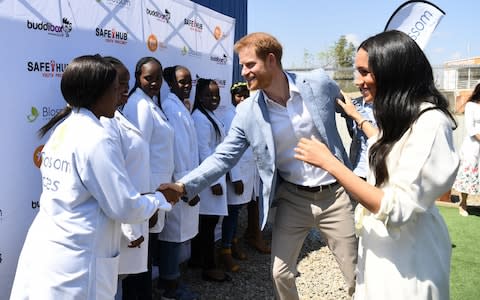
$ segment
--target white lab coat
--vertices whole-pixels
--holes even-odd
[[[174,130],[174,172],[173,179],[177,180],[198,166],[199,161],[197,135],[194,123],[189,111],[175,94],[171,93],[164,99],[162,99],[162,107],[170,123]],[[179,201],[170,212],[166,213],[164,229],[158,235],[159,240],[180,243],[192,239],[198,232],[199,209],[200,205],[190,206],[183,201]]]
[[[132,183],[140,193],[150,192],[149,144],[143,138],[140,131],[132,124],[117,110],[114,118],[100,118],[102,124],[112,138],[119,139],[122,149],[122,153],[125,160],[125,166]],[[148,222],[144,222],[139,224],[121,224],[122,234],[121,240],[119,270],[119,274],[133,274],[147,272],[148,250],[148,241],[149,235]],[[145,239],[139,248],[129,248],[128,245],[133,241],[141,237],[142,235]]]
[[[151,190],[156,190],[161,183],[168,183],[172,182],[172,177],[174,168],[173,151],[173,145],[174,135],[173,128],[170,126],[166,117],[158,105],[138,87],[129,98],[123,109],[123,113],[128,120],[136,127],[140,130],[145,140],[149,143],[150,149],[150,169],[151,173],[150,180],[150,186]],[[157,225],[150,229],[150,232],[157,233],[163,230],[165,214],[163,211],[159,211]]]
[[[166,201],[161,193],[141,196],[132,184],[125,169],[124,161],[118,141],[109,137],[96,116],[88,109],[75,110],[56,128],[43,149],[41,170],[43,189],[40,200],[40,209],[29,230],[19,259],[10,299],[113,299],[116,291],[120,242],[120,222],[131,223],[142,223],[149,219],[159,205],[159,199]]]
[[[230,171],[230,181],[227,181],[227,201],[229,205],[236,205],[248,203],[254,198],[254,186],[256,183],[256,165],[251,148],[249,147],[244,153],[238,162]],[[230,128],[231,123],[235,115],[235,109],[233,106],[229,106],[222,115],[221,120],[223,123],[227,133]],[[244,193],[238,196],[235,192],[233,182],[242,180],[244,187]]]
[[[213,125],[204,114],[197,109],[193,111],[192,118],[195,124],[195,128],[197,132],[199,156],[200,162],[204,160],[214,152],[217,145],[223,140],[225,133],[223,123],[211,112],[207,111],[219,127],[221,136],[217,137],[215,129]],[[226,195],[226,188],[225,175],[224,175],[210,185],[212,186],[218,183],[222,186],[223,194],[221,195],[213,195],[209,186],[200,193],[200,215],[213,215],[224,216],[228,215]]]

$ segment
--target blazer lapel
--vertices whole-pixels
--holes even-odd
[[[321,119],[322,113],[321,105],[322,103],[322,99],[315,99],[314,93],[312,88],[308,81],[304,79],[296,81],[295,83],[299,89],[300,93],[305,104],[307,108],[316,127],[320,134],[320,140],[328,146],[330,146],[326,138],[326,129],[324,124]],[[297,79],[296,75],[294,78]]]
[[[254,101],[259,105],[253,105],[253,112],[258,123],[259,129],[261,130],[266,142],[270,156],[273,158],[274,157],[274,146],[273,135],[269,116],[268,111],[264,97],[263,92],[258,91],[258,95]]]

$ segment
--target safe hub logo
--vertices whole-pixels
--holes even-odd
[[[193,19],[189,19],[185,18],[184,21],[184,25],[188,26],[191,30],[198,32],[202,32],[203,30],[203,24]]]
[[[28,61],[27,64],[27,71],[30,72],[40,73],[43,77],[49,78],[58,77],[62,77],[63,73],[68,65],[68,63],[60,63],[53,59],[49,60],[51,61]]]
[[[107,29],[109,28],[98,28],[97,26],[95,33],[97,37],[105,39],[105,42],[110,43],[120,44],[123,45],[128,43],[128,33],[126,32],[117,31],[115,28]]]

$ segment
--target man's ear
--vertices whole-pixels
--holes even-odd
[[[268,54],[266,58],[266,59],[270,65],[276,65],[277,63],[276,56],[272,53],[268,53]]]

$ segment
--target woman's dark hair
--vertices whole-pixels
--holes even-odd
[[[478,83],[475,87],[471,95],[468,99],[468,101],[476,102],[480,102],[480,83]]]
[[[176,74],[175,76],[176,68],[178,66],[169,66],[171,67],[166,67],[163,71],[163,76],[165,81],[168,85],[171,91],[174,89],[176,82]]]
[[[448,101],[435,87],[432,68],[426,57],[415,41],[403,32],[394,30],[380,33],[365,40],[359,47],[368,53],[368,64],[376,83],[376,92],[373,106],[375,119],[381,134],[378,141],[370,148],[369,161],[376,178],[376,186],[380,186],[388,180],[389,176],[386,164],[386,158],[395,144],[419,117],[423,113],[432,109],[440,110],[448,116],[456,128],[456,123],[448,108]],[[420,105],[425,102],[431,103],[435,106],[422,111]]]
[[[154,62],[158,64],[160,67],[160,72],[163,73],[162,69],[162,65],[159,60],[154,57],[142,57],[137,63],[135,69],[135,81],[134,85],[130,91],[128,95],[129,96],[131,96],[140,85],[139,79],[141,75],[142,70],[142,66],[150,62]],[[158,105],[161,109],[160,93],[157,95],[158,101]]]
[[[212,124],[215,130],[217,137],[221,137],[221,133],[219,128],[217,124],[213,119],[207,112],[206,110],[201,103],[201,96],[209,89],[209,85],[213,82],[216,86],[217,85],[216,81],[212,79],[199,78],[198,80],[197,78],[196,88],[195,99],[192,111],[192,113],[197,109],[207,117],[208,119]]]
[[[39,136],[42,137],[61,120],[67,116],[71,112],[73,108],[89,108],[97,102],[99,98],[103,96],[106,91],[116,79],[117,72],[113,65],[97,54],[98,55],[87,55],[78,57],[72,60],[64,71],[61,81],[61,91],[64,98],[68,105],[58,113],[45,125],[38,131]]]
[[[106,61],[110,63],[115,67],[117,66],[124,67],[126,68],[124,64],[117,58],[112,56],[106,56],[104,57],[105,61]]]
[[[239,93],[247,91],[248,93],[249,91],[246,82],[237,82],[233,84],[230,89],[230,94],[231,92],[232,97],[237,94],[241,94]]]

